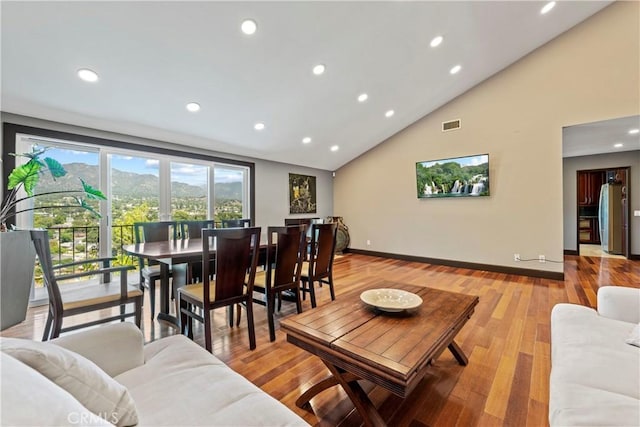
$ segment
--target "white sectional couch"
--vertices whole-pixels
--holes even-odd
[[[196,426],[201,425],[234,426],[308,426],[302,418],[228,367],[221,361],[182,335],[167,337],[144,346],[141,332],[132,323],[120,323],[84,331],[46,343],[6,338],[0,338],[2,372],[0,425],[107,425],[111,422],[119,425],[162,426]],[[113,382],[106,385],[94,385],[99,381]],[[114,408],[118,408],[119,414],[113,416]],[[86,369],[93,370],[88,376]]]
[[[640,348],[627,343],[640,319],[640,289],[611,286],[599,288],[597,310],[574,304],[557,304],[551,312],[551,361],[549,419],[550,426],[640,426]]]

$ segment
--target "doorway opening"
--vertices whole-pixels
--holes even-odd
[[[629,216],[630,212],[629,201],[630,167],[616,167],[614,168],[582,170],[577,170],[577,191],[576,204],[577,242],[576,244],[578,255],[595,257],[628,258],[630,254]]]

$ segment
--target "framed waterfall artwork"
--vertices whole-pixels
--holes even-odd
[[[469,156],[426,161],[416,163],[416,172],[417,194],[418,198],[440,198],[489,196],[490,192],[489,169],[489,154],[482,154]]]
[[[289,192],[290,214],[315,213],[317,212],[316,190],[316,177],[314,176],[295,174],[289,173]]]

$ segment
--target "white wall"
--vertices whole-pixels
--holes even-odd
[[[563,261],[562,127],[566,126],[638,114],[640,107],[640,4],[636,2],[616,2],[600,12],[386,141],[338,170],[334,182],[334,209],[349,224],[352,248],[474,263],[559,272],[563,272],[563,263],[514,262],[513,253],[520,253],[523,258],[537,258],[542,253],[550,260]],[[416,196],[415,162],[480,153],[490,153],[491,196],[480,198],[432,199],[418,200]],[[461,130],[442,133],[441,122],[459,118],[463,121]]]
[[[624,152],[567,158],[563,159],[563,200],[564,222],[564,250],[577,250],[577,171],[584,170],[624,167],[630,167],[629,187],[630,191],[629,204],[632,210],[640,210],[640,150]],[[640,255],[640,217],[630,216],[630,248],[631,254]]]
[[[264,227],[271,225],[284,225],[284,217],[324,217],[333,215],[333,181],[332,172],[258,159],[240,156],[183,146],[173,143],[142,138],[54,122],[3,112],[0,117],[3,124],[6,122],[15,124],[83,135],[93,137],[109,139],[135,144],[178,150],[187,153],[196,153],[255,163],[255,184],[256,188],[255,197],[255,224]],[[317,198],[317,213],[302,215],[289,215],[288,176],[289,172],[301,174],[316,176]]]

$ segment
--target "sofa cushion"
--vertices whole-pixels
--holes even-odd
[[[80,425],[89,426],[113,426],[102,418],[94,414],[82,405],[69,393],[55,384],[35,370],[7,354],[0,352],[0,364],[2,368],[2,375],[0,393],[0,425],[7,426],[76,426]]]
[[[636,324],[632,331],[627,338],[625,342],[628,344],[638,347],[640,347],[640,324]]]
[[[214,356],[184,336],[174,335],[151,343],[145,346],[145,364],[120,375],[115,378],[127,387],[136,401],[141,425],[184,425],[195,426],[199,425],[276,426],[300,426],[308,424],[289,409],[235,372]]]
[[[49,342],[65,348],[92,361],[112,378],[144,363],[144,338],[139,328],[133,322],[118,322],[95,328],[82,330],[72,334],[67,334]]]
[[[558,304],[553,308],[551,318],[552,366],[550,380],[550,392],[549,417],[551,425],[617,425],[637,425],[640,420],[640,350],[624,342],[635,325],[629,323],[600,316],[595,310],[585,307],[571,304]]]
[[[138,423],[135,404],[125,387],[109,376],[91,361],[71,351],[53,344],[22,339],[10,338],[1,338],[0,345],[3,352],[15,358],[34,369],[67,391],[92,412],[119,426],[130,426]]]

